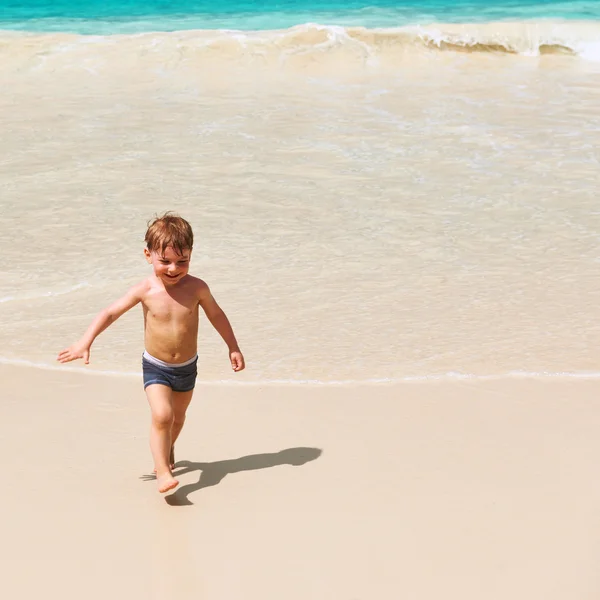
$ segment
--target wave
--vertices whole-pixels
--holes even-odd
[[[146,64],[166,70],[189,66],[211,66],[217,68],[224,62],[245,65],[249,62],[255,65],[304,66],[334,59],[336,64],[360,64],[377,67],[394,66],[405,57],[420,53],[452,52],[457,53],[489,53],[527,56],[554,55],[569,55],[600,62],[600,21],[546,21],[499,22],[459,24],[435,24],[389,28],[343,27],[308,23],[283,30],[259,31],[213,30],[193,30],[173,32],[153,32],[127,35],[89,36],[70,34],[43,34],[8,32],[0,34],[0,70],[49,67],[56,69],[83,68],[93,73],[105,68],[137,68]]]

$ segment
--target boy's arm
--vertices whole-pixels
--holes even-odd
[[[245,361],[242,354],[230,323],[226,315],[214,298],[208,286],[205,282],[201,282],[198,291],[198,300],[207,317],[213,326],[228,346],[231,363],[233,370],[237,372],[245,369]]]
[[[131,287],[126,294],[99,313],[92,322],[80,340],[68,348],[61,351],[56,359],[63,364],[79,358],[84,358],[85,365],[89,363],[90,348],[96,337],[123,314],[141,301],[146,286],[144,282]]]

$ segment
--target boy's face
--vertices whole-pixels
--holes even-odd
[[[179,282],[188,273],[191,256],[191,250],[184,250],[182,254],[179,254],[170,246],[166,248],[164,253],[149,250],[145,247],[144,252],[148,263],[152,265],[156,276],[166,285],[173,285]]]

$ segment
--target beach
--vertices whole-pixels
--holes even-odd
[[[600,222],[597,199],[600,123],[598,108],[599,63],[561,54],[536,56],[436,50],[380,40],[378,64],[365,63],[362,46],[331,34],[331,46],[312,42],[310,27],[297,34],[264,34],[273,56],[218,33],[214,47],[193,32],[99,37],[17,34],[0,75],[0,85],[12,93],[0,95],[0,125],[3,131],[3,234],[6,244],[5,276],[0,282],[1,362],[51,366],[58,351],[78,338],[96,313],[149,273],[142,251],[146,223],[155,215],[171,209],[189,220],[197,236],[190,271],[205,280],[231,319],[250,366],[236,381],[304,382],[308,381],[375,382],[461,375],[479,377],[511,374],[598,373],[595,349],[600,345],[600,290],[596,284]],[[104,333],[94,347],[91,367],[105,372],[138,373],[142,346],[141,314],[136,309]],[[202,379],[213,382],[232,379],[220,339],[203,320],[199,350]],[[24,230],[29,234],[28,250],[23,249]]]
[[[1,500],[5,554],[2,589],[8,598],[117,598],[341,600],[597,600],[600,590],[595,561],[599,544],[600,322],[598,172],[600,161],[600,12],[596,2],[555,3],[389,1],[229,3],[226,11],[206,0],[57,3],[5,3],[0,18],[0,198],[3,257],[0,281],[0,448],[6,490]],[[247,363],[244,372],[232,373],[226,346],[201,314],[197,388],[176,451],[177,490],[159,495],[148,445],[150,415],[142,385],[143,317],[138,307],[124,315],[93,342],[90,365],[57,363],[58,352],[77,341],[98,312],[151,272],[142,252],[148,220],[170,210],[189,220],[196,236],[189,273],[202,278],[230,319]]]
[[[593,600],[599,592],[595,563],[600,495],[597,470],[599,414],[598,383],[591,380],[539,379],[350,386],[286,385],[199,385],[177,451],[179,490],[165,497],[155,492],[148,449],[149,414],[140,381],[124,377],[78,374],[2,366],[3,400],[0,406],[3,428],[0,440],[6,486],[3,498],[5,559],[3,589],[13,598],[59,594],[64,598],[233,598],[388,598],[392,597],[481,599],[530,598]]]

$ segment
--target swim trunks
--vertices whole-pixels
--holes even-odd
[[[197,355],[191,359],[183,363],[177,364],[167,363],[156,358],[144,351],[142,359],[144,390],[148,385],[155,384],[160,384],[170,387],[173,391],[180,392],[185,392],[190,391],[194,388],[197,375]]]

